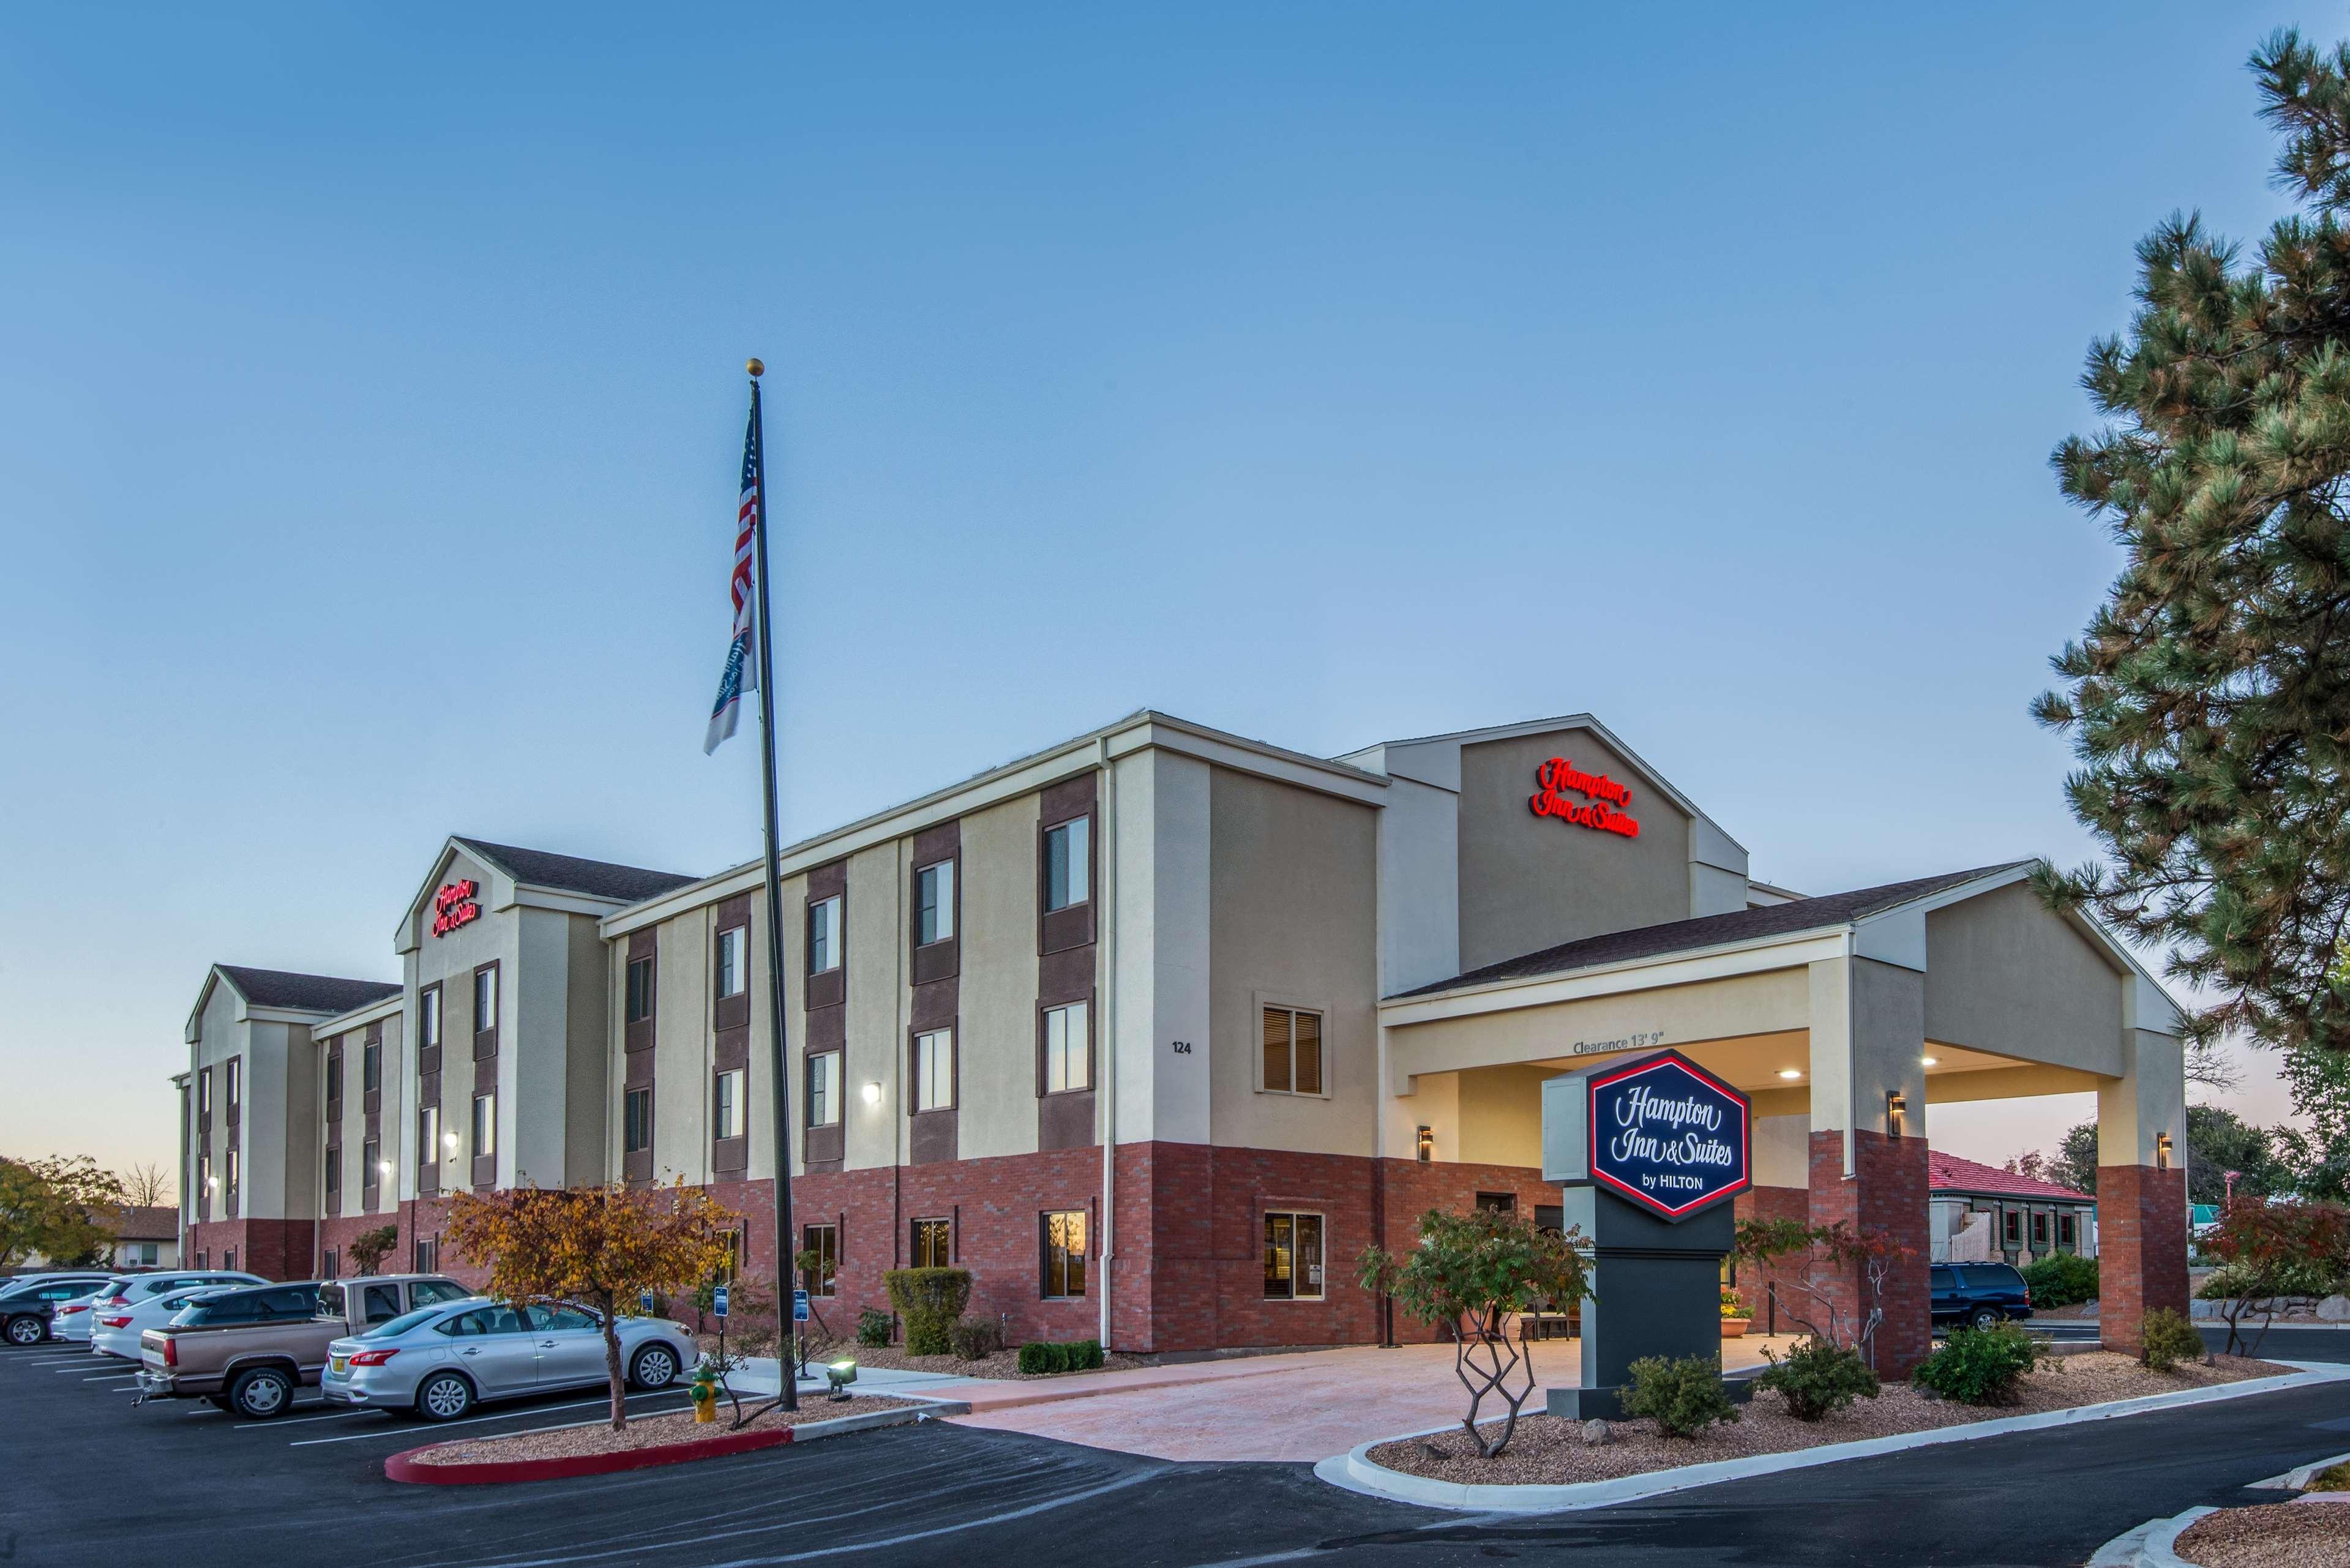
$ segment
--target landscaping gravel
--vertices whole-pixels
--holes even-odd
[[[1536,1414],[1523,1417],[1507,1451],[1494,1459],[1481,1459],[1461,1430],[1386,1443],[1369,1450],[1372,1462],[1417,1476],[1469,1484],[1559,1484],[1611,1479],[1664,1469],[1965,1424],[2008,1416],[2095,1404],[2280,1374],[2291,1369],[2241,1358],[2219,1357],[2216,1365],[2186,1364],[2174,1374],[2151,1373],[2127,1356],[2105,1351],[2065,1356],[2055,1371],[2036,1371],[2027,1376],[2017,1405],[1977,1407],[1926,1399],[1908,1384],[1887,1384],[1877,1399],[1863,1399],[1813,1424],[1787,1416],[1781,1396],[1758,1392],[1736,1422],[1714,1427],[1695,1438],[1665,1438],[1648,1419],[1612,1422],[1612,1442],[1587,1447],[1580,1424]]]
[[[2180,1558],[2201,1568],[2350,1568],[2350,1505],[2287,1503],[2221,1510],[2197,1521],[2178,1538],[2174,1550]]]
[[[723,1404],[718,1422],[695,1424],[690,1413],[631,1418],[620,1433],[599,1423],[502,1437],[456,1440],[415,1454],[415,1462],[430,1465],[504,1462],[625,1452],[711,1438],[730,1434],[731,1413]],[[743,1429],[755,1432],[880,1411],[906,1408],[917,1402],[864,1395],[841,1403],[805,1397],[799,1411],[772,1410]]]

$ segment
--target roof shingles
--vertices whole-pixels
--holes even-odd
[[[1929,1148],[1929,1190],[1978,1193],[2095,1203],[2093,1196],[2054,1184]]]
[[[403,989],[400,982],[348,979],[221,964],[216,967],[250,1005],[337,1014],[399,995]]]
[[[693,877],[492,843],[461,836],[454,841],[499,867],[518,882],[531,886],[560,889],[629,904],[654,898],[699,879]]]

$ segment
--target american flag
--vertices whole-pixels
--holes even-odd
[[[736,732],[743,692],[756,689],[756,666],[752,655],[754,534],[763,470],[755,404],[745,432],[735,549],[729,584],[733,606],[733,630],[719,690],[705,735],[705,755]]]

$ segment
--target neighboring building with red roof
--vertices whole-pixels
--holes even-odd
[[[2096,1255],[2095,1198],[2050,1182],[1929,1148],[1927,1167],[1932,1219],[1929,1229],[1931,1262],[2002,1261],[2020,1266],[2054,1251]]]

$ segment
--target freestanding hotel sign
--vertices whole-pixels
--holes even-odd
[[[1549,1413],[1575,1418],[1617,1416],[1629,1365],[1644,1356],[1720,1356],[1719,1275],[1734,1234],[1733,1197],[1751,1187],[1751,1103],[1744,1094],[1674,1051],[1660,1051],[1549,1079],[1543,1085],[1544,1176],[1562,1185],[1565,1218],[1591,1249],[1594,1299],[1583,1303],[1580,1386],[1548,1390]]]

